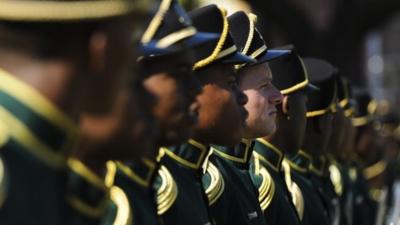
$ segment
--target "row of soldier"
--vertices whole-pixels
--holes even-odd
[[[353,97],[350,85],[337,68],[322,59],[301,57],[292,45],[270,49],[257,28],[257,16],[240,11],[228,16],[224,9],[215,5],[204,6],[188,13],[174,0],[163,0],[147,25],[144,21],[150,1],[105,0],[93,1],[24,1],[10,0],[0,2],[0,225],[115,224],[153,225],[158,224],[202,225],[206,224],[223,225],[246,224],[335,225],[372,224],[384,218],[379,201],[373,199],[365,175],[375,178],[381,174],[384,161],[379,160],[363,171],[355,156],[356,139],[368,144],[371,138],[373,103],[366,92]],[[132,41],[138,34],[141,41]]]

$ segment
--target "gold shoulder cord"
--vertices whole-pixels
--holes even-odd
[[[261,166],[259,156],[258,154],[254,154],[255,166],[255,174],[261,176],[263,180],[261,184],[258,188],[259,195],[258,198],[260,205],[261,209],[264,211],[267,209],[271,202],[274,196],[275,192],[275,184],[271,176],[265,167]]]
[[[210,176],[211,178],[211,182],[209,186],[205,191],[208,198],[209,204],[210,206],[214,204],[217,201],[224,191],[225,185],[224,179],[218,169],[213,163],[209,162],[207,168],[207,172]]]
[[[331,180],[334,187],[335,191],[338,196],[342,196],[343,192],[343,183],[341,174],[336,164],[334,163],[332,163],[329,167],[330,176],[330,180]]]
[[[110,194],[111,200],[115,203],[117,207],[117,211],[115,219],[113,223],[113,225],[132,225],[132,212],[130,206],[130,204],[128,198],[125,193],[122,189],[116,186],[112,186],[110,190]]]
[[[176,184],[172,176],[168,170],[165,166],[161,166],[159,172],[160,177],[161,175],[162,182],[161,187],[158,189],[157,194],[157,201],[158,207],[157,211],[158,215],[163,215],[174,203],[178,195],[178,189]]]
[[[304,213],[304,200],[303,195],[300,189],[296,183],[292,181],[291,176],[290,166],[287,159],[284,159],[282,163],[282,169],[284,170],[285,180],[288,189],[291,194],[292,197],[292,201],[295,206],[297,212],[299,216],[300,220],[302,220]]]

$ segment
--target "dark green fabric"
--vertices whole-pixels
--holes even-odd
[[[275,185],[275,190],[274,195],[269,206],[263,211],[265,219],[268,223],[273,225],[288,224],[299,225],[300,221],[295,207],[292,202],[291,195],[288,190],[284,179],[284,175],[282,171],[280,171],[281,160],[283,159],[265,145],[257,141],[254,147],[254,151],[255,151],[271,163],[269,164],[265,162],[260,160],[260,165],[267,169],[272,178]],[[258,189],[261,184],[256,177],[255,172],[255,157],[251,161],[250,173],[253,179],[254,184]],[[279,171],[276,170],[276,168],[272,168],[270,164],[275,165],[276,165]]]
[[[169,225],[204,225],[210,223],[210,219],[207,206],[208,204],[201,182],[202,171],[201,167],[197,169],[190,168],[182,164],[166,154],[160,160],[160,166],[164,166],[168,169],[176,183],[178,190],[178,195],[173,205],[161,216],[162,224]],[[171,152],[178,149],[180,150],[174,152],[183,157],[188,157],[192,158],[191,149],[184,147],[170,148]],[[162,180],[160,176],[157,176],[155,180],[155,187],[158,191],[162,183]],[[198,155],[196,151],[192,153]]]
[[[160,222],[157,215],[157,207],[156,200],[155,191],[152,186],[153,179],[150,180],[149,186],[144,186],[140,184],[125,173],[122,170],[118,169],[115,178],[114,184],[122,189],[128,197],[133,217],[133,225],[156,225]],[[143,177],[145,180],[147,176],[154,177],[157,170],[150,170],[144,163],[140,162],[126,164],[137,176]]]
[[[258,200],[258,193],[252,183],[248,168],[248,160],[243,164],[231,161],[213,152],[209,158],[209,162],[216,166],[224,179],[225,187],[223,193],[215,203],[210,206],[210,214],[217,225],[262,225],[266,223],[262,215],[262,212]],[[203,183],[206,190],[210,183],[210,177],[208,173],[203,176]],[[225,146],[224,152],[233,154],[237,153],[236,157],[242,155],[236,145],[236,152],[234,147],[231,152]],[[217,145],[213,147],[220,149]],[[249,153],[251,156],[251,151]]]
[[[0,210],[0,224],[5,225],[54,225],[65,224],[64,215],[66,205],[64,197],[65,173],[64,169],[55,169],[49,166],[31,153],[28,147],[19,142],[12,135],[7,142],[2,146],[0,146],[0,156],[4,162],[5,170],[5,174],[7,178],[6,185],[6,199]],[[22,123],[44,144],[54,152],[61,152],[64,145],[67,141],[66,136],[66,132],[60,129],[45,118],[37,114],[27,106],[24,105],[12,96],[4,92],[0,91],[0,106],[14,116],[18,121]],[[8,122],[1,118],[0,119],[7,127]]]
[[[302,192],[304,201],[304,212],[302,222],[303,225],[330,225],[329,221],[328,214],[320,198],[309,179],[307,174],[296,171],[292,168],[291,172],[293,181],[298,185]]]
[[[71,170],[68,171],[66,190],[66,198],[75,198],[84,204],[93,208],[97,208],[104,203],[104,201],[108,202],[108,208],[104,208],[104,212],[100,215],[94,216],[89,215],[70,204],[68,204],[66,211],[67,215],[66,224],[77,225],[83,224],[81,225],[113,224],[105,221],[113,221],[116,211],[115,205],[111,201],[106,190],[101,189],[90,183],[87,179]]]

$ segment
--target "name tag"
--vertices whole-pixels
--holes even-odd
[[[255,210],[254,212],[248,213],[248,217],[250,220],[253,219],[257,218],[258,216],[257,212]]]

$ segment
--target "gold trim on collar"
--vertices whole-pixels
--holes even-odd
[[[21,81],[14,77],[4,70],[0,69],[0,90],[15,98],[30,109],[41,116],[44,119],[50,121],[54,125],[66,132],[68,140],[72,140],[78,138],[78,129],[77,124],[55,106],[40,93],[27,84]]]
[[[318,157],[322,160],[322,165],[321,167],[323,168],[319,169],[315,167],[313,162],[314,160],[311,161],[310,170],[310,171],[319,176],[323,176],[324,175],[324,171],[325,165],[327,162],[326,158],[325,158],[321,156],[322,157]]]
[[[8,0],[2,0],[0,3],[0,19],[15,21],[74,21],[99,19],[123,15],[127,14],[136,10],[142,11],[148,8],[149,2],[144,0],[138,1],[116,0],[111,1],[107,0],[79,1],[40,1],[26,0],[22,1]]]
[[[161,166],[158,172],[162,180],[162,183],[160,188],[158,189],[157,194],[157,214],[159,215],[163,215],[174,203],[178,195],[178,188],[172,176],[168,170],[165,166]]]
[[[7,110],[0,106],[0,119],[1,117],[8,128],[8,135],[16,140],[16,141],[24,146],[24,148],[47,165],[55,169],[59,169],[65,166],[66,162],[65,157],[61,154],[52,149],[45,144],[30,131],[26,126],[26,125],[21,122],[16,118],[9,112]]]
[[[224,192],[225,184],[224,180],[221,174],[218,169],[214,164],[210,162],[207,167],[207,171],[206,172],[210,175],[211,179],[211,181],[209,187],[205,190],[206,196],[207,194],[209,206],[213,205],[219,198],[222,194]]]
[[[110,190],[110,197],[117,207],[117,211],[113,225],[132,225],[133,221],[132,216],[132,214],[128,197],[122,189],[116,186],[112,186]]]
[[[81,175],[84,179],[98,188],[104,190],[104,191],[108,191],[108,189],[103,179],[101,178],[95,173],[85,165],[85,164],[78,160],[73,158],[69,158],[68,161],[68,165],[71,169],[71,170],[77,174]]]
[[[246,163],[249,158],[249,153],[252,141],[247,139],[242,139],[241,142],[242,143],[246,145],[245,150],[245,152],[243,158],[236,157],[228,154],[217,149],[213,147],[211,147],[211,151],[216,153],[224,158],[228,159],[235,162],[242,163]]]
[[[150,42],[152,38],[153,38],[161,24],[163,20],[163,18],[165,14],[168,10],[172,2],[172,0],[162,0],[162,1],[158,10],[151,21],[148,27],[142,36],[141,41],[142,43],[146,43]]]
[[[218,8],[223,18],[223,28],[219,41],[218,41],[216,46],[213,51],[209,56],[205,58],[200,60],[194,64],[193,70],[197,70],[198,69],[206,66],[210,64],[216,60],[219,54],[220,53],[225,42],[229,31],[229,25],[228,20],[226,16],[227,13],[226,10],[218,6]]]
[[[144,187],[149,187],[151,184],[152,172],[156,169],[156,165],[148,160],[143,159],[142,161],[150,168],[150,172],[148,173],[146,178],[144,179],[137,174],[132,169],[125,165],[121,162],[116,162],[117,168],[123,172],[123,173],[136,182],[140,185]]]
[[[161,150],[163,152],[175,160],[184,165],[188,167],[193,169],[197,169],[201,168],[204,161],[204,159],[207,153],[207,147],[204,145],[192,139],[189,139],[187,142],[192,145],[196,147],[197,147],[197,149],[201,151],[199,158],[198,158],[196,163],[193,163],[177,155],[173,152],[168,149],[169,148],[162,147]]]
[[[365,125],[369,122],[370,122],[370,118],[369,116],[365,116],[363,117],[356,117],[352,118],[352,122],[353,126],[357,127]]]
[[[110,187],[109,188],[114,185],[115,176],[117,171],[117,166],[115,162],[113,161],[108,161],[106,164],[107,171],[106,174],[105,179],[105,183],[106,187]]]
[[[372,165],[367,167],[368,168],[363,169],[363,173],[366,179],[369,180],[376,177],[377,176],[381,174],[385,171],[387,166],[387,162],[383,160],[381,160],[376,163]]]
[[[256,140],[260,142],[266,146],[274,152],[279,155],[279,160],[278,165],[274,165],[267,159],[263,156],[261,154],[257,153],[258,156],[259,154],[259,159],[260,159],[270,165],[274,170],[279,171],[280,171],[281,164],[283,160],[284,156],[282,152],[277,148],[267,141],[262,138],[257,138]]]
[[[346,110],[345,109],[344,113],[346,117],[351,117],[353,115],[354,111],[352,108],[350,108]]]
[[[93,218],[98,218],[104,215],[105,211],[106,211],[109,204],[109,199],[108,197],[103,199],[97,206],[92,206],[82,201],[78,198],[74,196],[66,196],[67,201],[73,208],[86,215]]]
[[[290,160],[288,160],[290,166],[294,169],[302,173],[306,173],[309,169],[310,168],[303,168],[299,166],[295,163]],[[297,154],[302,156],[306,158],[310,161],[310,165],[309,166],[311,165],[312,159],[311,155],[310,155],[304,151],[303,150],[299,150],[299,152]]]
[[[157,42],[156,46],[160,48],[165,48],[170,46],[178,42],[179,41],[192,36],[196,34],[197,32],[196,28],[192,26],[180,30],[170,34],[162,38]]]

